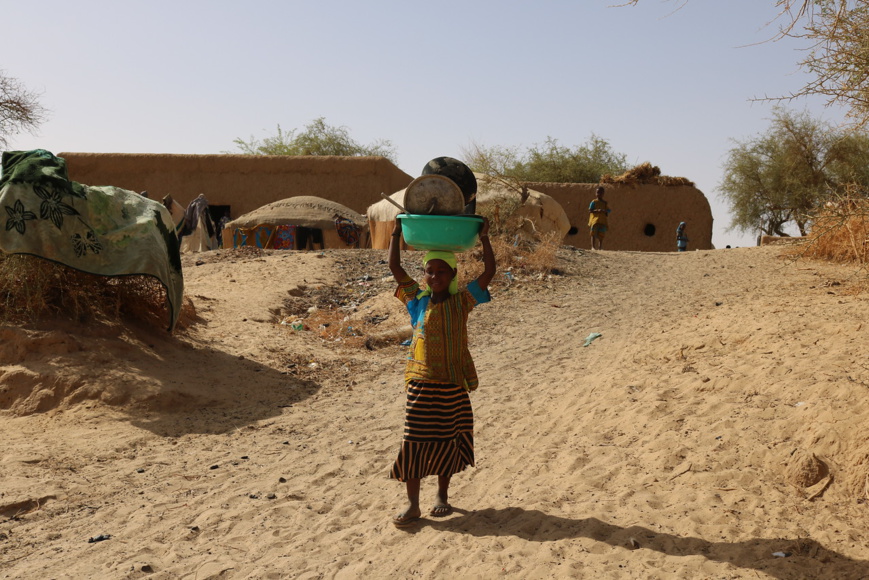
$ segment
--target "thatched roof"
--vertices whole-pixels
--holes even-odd
[[[522,229],[527,229],[529,233],[540,233],[557,232],[562,236],[566,235],[570,228],[569,220],[562,206],[547,194],[528,188],[526,185],[484,175],[477,175],[479,187],[477,198],[477,210],[486,213],[493,213],[494,206],[499,206],[501,217],[506,218],[510,213],[521,219]]]
[[[633,168],[618,176],[614,176],[607,174],[602,176],[600,182],[604,184],[634,185],[641,184],[665,186],[694,186],[693,182],[683,177],[676,177],[661,175],[661,171],[659,167],[651,165],[648,161]]]
[[[229,227],[251,228],[261,224],[280,225],[294,225],[312,228],[322,229],[335,228],[335,215],[349,220],[361,228],[367,227],[367,222],[364,216],[336,202],[313,196],[298,196],[281,200],[265,205],[238,218],[229,223]]]
[[[366,211],[367,218],[374,222],[387,222],[394,221],[399,213],[402,213],[398,207],[385,199],[381,200],[369,206]],[[403,206],[405,197],[406,189],[402,189],[388,196],[394,201]]]

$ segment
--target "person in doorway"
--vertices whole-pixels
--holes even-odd
[[[685,232],[686,228],[686,222],[680,222],[678,226],[676,231],[676,235],[677,251],[682,252],[687,251],[687,246],[689,240]]]
[[[610,212],[607,202],[603,199],[604,193],[604,186],[598,186],[596,190],[596,197],[589,206],[589,224],[592,250],[602,250],[602,244],[608,228],[608,216]]]
[[[449,500],[449,485],[453,475],[474,464],[473,415],[469,393],[477,388],[478,376],[468,348],[467,319],[470,311],[478,305],[491,301],[488,286],[496,273],[496,262],[488,236],[489,222],[484,220],[480,234],[483,252],[484,272],[460,292],[457,283],[456,257],[452,252],[428,251],[423,260],[425,290],[401,267],[399,244],[402,224],[399,219],[393,232],[388,252],[389,267],[398,285],[395,296],[404,302],[411,318],[413,332],[405,371],[406,403],[404,432],[400,451],[388,477],[405,482],[408,505],[391,520],[398,527],[410,526],[422,516],[419,500],[421,478],[436,474],[438,481],[438,491],[429,515],[441,518],[453,512]]]
[[[223,216],[218,220],[217,227],[217,236],[218,248],[224,248],[223,237],[223,233],[226,226],[231,220],[230,211],[226,210]]]

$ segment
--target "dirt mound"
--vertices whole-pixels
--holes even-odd
[[[802,450],[796,450],[791,457],[785,467],[785,476],[790,483],[801,488],[808,488],[822,481],[829,473],[829,469],[826,463],[821,460],[813,453]]]
[[[321,384],[343,381],[354,362],[336,356],[329,348],[352,338],[360,347],[365,339],[361,329],[375,329],[389,318],[389,300],[379,299],[364,307],[360,305],[384,292],[385,262],[363,250],[326,258],[324,253],[306,255],[312,268],[288,276],[281,262],[292,254],[246,248],[184,257],[185,274],[193,283],[174,336],[164,331],[160,321],[123,320],[90,320],[86,325],[63,319],[40,319],[37,328],[10,325],[0,326],[0,408],[15,417],[69,409],[90,401],[134,412],[180,411],[206,407],[220,408],[235,407],[252,398],[264,402],[285,403],[316,392]],[[255,299],[247,290],[226,299],[236,287],[236,271],[245,282],[258,279],[263,287]],[[296,333],[280,321],[300,316],[312,332]],[[231,336],[220,335],[222,322],[248,327],[249,332],[235,330]],[[263,346],[264,342],[288,342],[303,348],[279,349]],[[320,278],[320,268],[340,273],[337,278]],[[198,286],[195,281],[204,270],[215,273]],[[215,308],[223,307],[221,319],[214,319]],[[227,343],[236,347],[231,355],[226,352]]]
[[[148,389],[142,389],[141,379],[130,376],[126,379],[104,383],[103,378],[107,375],[124,376],[123,367],[141,361],[140,351],[153,347],[154,341],[169,341],[168,333],[161,337],[158,330],[147,336],[152,345],[143,344],[130,330],[118,325],[94,325],[71,330],[68,322],[56,321],[54,330],[39,330],[10,326],[0,327],[0,358],[4,363],[0,368],[0,408],[16,416],[23,416],[59,409],[68,409],[82,401],[94,400],[110,405],[124,405],[141,401]]]

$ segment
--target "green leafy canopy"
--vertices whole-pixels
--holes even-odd
[[[543,144],[536,144],[523,151],[516,147],[493,146],[489,148],[475,143],[463,152],[466,164],[476,172],[523,182],[578,183],[597,183],[603,174],[620,174],[628,169],[625,154],[614,151],[607,140],[592,134],[586,143],[571,148],[560,144],[556,139],[549,136]]]
[[[732,217],[731,228],[746,232],[760,231],[764,234],[782,236],[788,224],[795,224],[801,235],[805,235],[817,209],[828,201],[855,194],[865,196],[869,186],[869,135],[861,131],[841,129],[811,117],[808,113],[795,113],[777,107],[768,130],[746,141],[735,141],[735,146],[729,151],[723,167],[724,175],[718,192],[729,205]]]
[[[347,128],[342,126],[338,127],[328,125],[324,117],[320,117],[308,124],[302,131],[294,130],[286,132],[278,124],[276,134],[260,140],[252,137],[248,140],[238,138],[233,141],[241,153],[249,155],[322,156],[382,156],[395,163],[396,154],[389,140],[380,140],[368,145],[360,144],[351,137]]]

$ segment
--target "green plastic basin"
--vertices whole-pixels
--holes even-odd
[[[434,215],[400,214],[396,217],[401,220],[402,232],[406,243],[416,249],[460,252],[468,250],[474,247],[478,240],[478,235],[484,219],[477,215]]]

